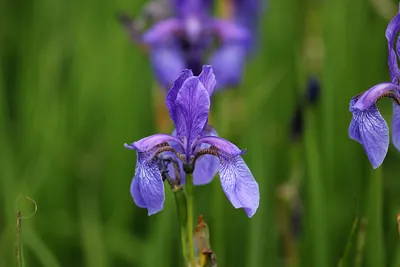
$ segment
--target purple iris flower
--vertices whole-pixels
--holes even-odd
[[[254,216],[259,204],[259,186],[241,156],[246,152],[230,142],[217,136],[216,131],[208,123],[208,117],[210,109],[210,97],[215,88],[216,82],[211,66],[204,66],[199,76],[193,76],[192,70],[184,70],[168,93],[166,102],[171,118],[176,126],[173,135],[163,134],[157,134],[144,138],[129,145],[125,143],[125,147],[137,151],[137,164],[131,188],[131,193],[135,202],[139,207],[147,208],[149,215],[159,212],[163,207],[165,197],[162,176],[157,162],[164,157],[173,157],[180,162],[181,173],[193,173],[193,185],[202,185],[210,182],[218,170],[223,191],[235,208],[243,208],[249,217]]]
[[[216,88],[219,89],[237,85],[241,80],[245,59],[252,41],[252,33],[247,24],[242,24],[243,19],[239,15],[237,22],[235,19],[225,20],[212,17],[213,0],[169,0],[174,14],[170,17],[159,21],[151,27],[138,38],[138,33],[129,28],[130,33],[136,41],[146,45],[149,48],[151,64],[158,81],[165,89],[169,89],[174,81],[184,69],[191,69],[195,75],[200,74],[203,63],[211,63],[218,78]],[[216,47],[213,51],[212,47]]]
[[[382,164],[387,153],[389,144],[389,127],[377,108],[376,103],[381,99],[385,97],[392,99],[393,103],[392,134],[392,141],[395,147],[400,151],[400,89],[399,85],[400,79],[400,73],[398,64],[398,60],[400,49],[400,40],[397,35],[400,30],[400,14],[397,14],[388,25],[385,36],[388,42],[388,60],[391,82],[380,83],[374,86],[365,92],[352,98],[350,104],[350,110],[353,114],[352,120],[349,129],[349,134],[351,138],[359,142],[363,147],[373,167],[376,168]]]

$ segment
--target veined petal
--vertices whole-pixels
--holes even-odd
[[[240,155],[231,155],[221,152],[219,153],[220,159],[220,177],[222,188],[229,200],[235,208],[243,208],[245,211],[248,217],[252,217],[258,209],[259,203],[259,187],[251,172]]]
[[[171,44],[164,45],[158,45],[151,48],[150,55],[151,65],[159,83],[165,90],[169,89],[175,80],[185,68],[185,65],[181,51],[178,48]]]
[[[160,172],[156,161],[151,158],[154,156],[154,151],[149,152],[137,152],[137,162],[136,166],[135,173],[131,186],[131,192],[133,199],[137,206],[148,209],[148,214],[151,215],[158,212],[162,210],[165,198],[164,186]]]
[[[353,103],[354,104],[350,106],[351,110],[361,110],[359,111],[368,110],[372,105],[373,107],[379,98],[380,98],[386,93],[391,90],[396,92],[400,91],[400,87],[395,84],[391,83],[381,83],[372,87],[367,91],[363,93],[360,97],[353,98],[351,103]]]
[[[394,83],[398,78],[399,72],[396,53],[397,49],[395,46],[397,46],[397,40],[395,39],[400,29],[400,14],[397,14],[390,22],[387,27],[385,35],[388,42],[388,61],[391,78],[391,79]]]
[[[392,128],[392,140],[395,147],[400,151],[400,107],[397,103],[393,103],[393,109]]]
[[[201,156],[196,161],[194,170],[193,175],[193,181],[194,185],[199,185],[206,184],[212,181],[218,170],[219,166],[219,159],[215,156],[206,154]],[[207,125],[202,134],[204,136],[219,136],[215,130],[211,125]],[[206,149],[210,147],[210,145],[206,143],[201,143],[197,150]]]
[[[220,48],[216,50],[212,56],[211,60],[211,64],[213,67],[214,72],[217,78],[217,90],[230,86],[236,86],[241,82],[246,55],[246,47],[239,42],[233,42],[235,43],[222,44]]]
[[[169,111],[171,118],[174,122],[176,129],[178,126],[179,122],[177,119],[177,112],[176,103],[175,103],[178,93],[181,88],[183,84],[188,78],[193,77],[193,74],[191,70],[187,69],[184,69],[180,74],[180,75],[175,81],[172,88],[169,91],[166,98],[166,105]]]
[[[162,44],[172,37],[181,30],[180,22],[178,19],[172,18],[170,19],[163,20],[156,24],[145,33],[142,38],[143,43],[150,45],[161,44]]]
[[[177,137],[186,136],[187,140],[187,148],[190,147],[194,139],[200,136],[208,120],[208,116],[210,107],[210,97],[207,91],[197,77],[189,77],[183,84],[177,95],[176,102],[178,108],[179,118],[178,116],[179,123],[182,127],[177,128]]]
[[[232,155],[240,155],[244,154],[247,150],[240,150],[237,146],[230,142],[225,139],[221,138],[217,136],[203,136],[197,140],[197,144],[200,144],[205,143],[214,146],[226,153]]]
[[[349,134],[350,138],[359,142],[363,147],[374,169],[375,168],[379,167],[382,163],[387,153],[389,144],[389,130],[387,125],[384,119],[381,115],[375,104],[372,105],[367,109],[360,110],[354,107],[357,106],[358,102],[353,107],[353,117],[349,129]]]
[[[211,65],[205,65],[202,67],[202,71],[198,77],[200,81],[203,85],[211,97],[216,85],[216,81],[214,73]]]
[[[126,144],[124,146],[129,149],[136,150],[139,152],[144,152],[152,150],[154,147],[162,143],[167,142],[172,142],[176,143],[180,146],[182,146],[183,145],[178,138],[175,137],[171,135],[165,134],[155,134],[141,139],[135,142],[130,145]]]

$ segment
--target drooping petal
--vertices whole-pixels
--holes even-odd
[[[235,208],[243,208],[245,211],[248,217],[252,217],[258,209],[260,196],[259,193],[259,187],[251,172],[240,155],[231,155],[221,152],[220,153],[220,169],[219,171],[222,188],[229,200]]]
[[[393,103],[393,109],[392,128],[392,140],[395,147],[400,151],[400,107],[397,103]]]
[[[217,78],[217,85],[216,83],[217,90],[231,86],[237,86],[241,82],[246,55],[246,49],[244,45],[238,42],[220,45],[222,46],[213,53],[211,60],[211,64],[213,67],[214,72]]]
[[[139,152],[144,152],[152,150],[154,147],[162,143],[167,142],[173,142],[180,146],[182,146],[182,144],[179,139],[171,135],[165,134],[155,134],[141,139],[135,142],[130,145],[126,144],[124,146],[129,149],[136,150]]]
[[[240,42],[240,43],[245,45],[249,43],[251,38],[250,33],[247,29],[243,27],[238,24],[226,20],[214,19],[213,22],[212,26],[215,33],[218,38],[223,44],[225,43]]]
[[[171,44],[164,45],[157,45],[151,48],[150,55],[150,59],[152,67],[158,81],[163,88],[167,91],[172,85],[175,80],[185,68],[185,65],[182,53],[175,45]]]
[[[205,65],[202,67],[202,71],[198,77],[200,81],[203,85],[211,97],[216,85],[216,81],[214,73],[211,65]]]
[[[172,120],[174,121],[175,127],[178,127],[177,123],[179,123],[177,119],[177,116],[176,103],[175,103],[178,93],[182,86],[185,81],[189,78],[193,76],[193,74],[191,70],[190,69],[186,69],[181,72],[179,78],[177,75],[177,78],[174,83],[172,88],[169,91],[166,98],[166,105],[169,111]]]
[[[375,168],[379,167],[382,163],[387,153],[389,144],[389,130],[387,124],[384,119],[381,115],[375,104],[372,105],[367,109],[362,110],[355,108],[358,104],[360,98],[354,105],[352,109],[353,117],[349,129],[349,134],[350,138],[359,142],[363,147],[374,169]]]
[[[131,193],[134,201],[139,207],[148,209],[148,216],[158,212],[162,210],[165,198],[164,186],[160,172],[156,161],[152,160],[154,154],[154,150],[150,152],[137,152],[137,162],[136,166],[135,173],[131,186]]]
[[[380,99],[383,95],[389,91],[400,91],[400,87],[395,84],[391,83],[381,83],[372,87],[367,91],[362,94],[358,99],[358,100],[353,98],[352,103],[354,102],[354,105],[351,105],[351,111],[355,109],[360,111],[367,110],[376,103],[376,101]]]
[[[226,153],[232,155],[240,155],[244,154],[247,150],[240,150],[237,146],[230,142],[225,139],[221,138],[217,136],[203,136],[197,140],[197,144],[200,144],[205,143],[214,146]]]
[[[183,84],[177,95],[176,102],[178,109],[178,119],[179,121],[178,125],[182,125],[182,127],[177,128],[177,137],[185,136],[187,139],[187,148],[189,149],[194,139],[200,136],[208,120],[208,116],[210,107],[210,97],[207,91],[197,77],[189,77]]]
[[[400,30],[400,14],[397,14],[390,22],[387,27],[385,35],[388,42],[388,61],[390,73],[391,78],[392,82],[397,82],[399,74],[399,68],[397,62],[397,58],[396,54],[397,48],[394,46],[397,46],[397,34]]]
[[[196,160],[195,166],[193,174],[193,181],[194,185],[200,185],[209,183],[213,179],[217,172],[219,167],[219,159],[215,156],[207,154],[202,156]],[[215,130],[211,125],[207,125],[202,134],[204,136],[219,136]],[[210,145],[206,143],[202,143],[196,150],[206,149],[210,147]]]
[[[163,20],[156,24],[145,33],[142,38],[142,42],[149,45],[163,44],[165,42],[169,41],[169,39],[174,38],[174,35],[178,34],[181,29],[181,24],[179,20],[174,18],[169,19]]]

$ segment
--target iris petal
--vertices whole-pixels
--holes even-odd
[[[384,119],[381,115],[375,104],[364,110],[353,109],[353,117],[349,129],[349,134],[350,138],[359,142],[363,147],[374,169],[375,168],[379,167],[382,163],[387,153],[389,144],[389,132],[387,124]]]
[[[179,139],[171,135],[165,134],[155,134],[141,139],[131,144],[132,145],[125,144],[125,147],[129,149],[136,150],[139,152],[144,152],[152,150],[154,147],[162,143],[167,142],[173,142],[179,145],[179,146],[183,146]]]
[[[182,53],[175,45],[171,44],[164,45],[158,45],[151,48],[150,57],[151,65],[159,83],[165,90],[169,89],[175,80],[185,68],[185,65]]]
[[[231,155],[221,152],[220,155],[220,177],[222,188],[229,200],[235,208],[243,208],[245,211],[248,217],[252,217],[258,209],[259,203],[259,187],[251,172],[240,155]]]
[[[179,122],[178,124],[183,126],[177,128],[177,137],[185,136],[187,139],[188,149],[195,138],[199,137],[207,123],[210,106],[210,97],[207,91],[197,77],[189,77],[183,84],[177,95],[176,102],[178,109],[178,118]],[[191,154],[190,151],[187,151],[187,156]]]
[[[218,170],[219,166],[219,160],[217,156],[211,155],[206,154],[197,159],[195,164],[195,168],[193,174],[193,184],[198,185],[206,184],[212,181]],[[218,136],[218,135],[214,128],[209,125],[208,124],[206,128],[203,132],[203,135],[210,136]],[[199,146],[198,150],[202,149],[206,149],[210,147],[210,144],[203,143]]]
[[[397,14],[390,22],[387,27],[385,35],[388,42],[388,61],[390,72],[391,78],[394,83],[397,78],[399,71],[397,61],[396,50],[398,49],[394,49],[394,46],[397,45],[397,40],[395,40],[400,29],[400,14]]]
[[[163,208],[165,197],[164,187],[161,175],[156,161],[152,160],[155,150],[150,152],[137,152],[137,162],[136,166],[135,173],[131,186],[131,193],[134,201],[139,207],[148,209],[148,216],[158,212]]]
[[[392,140],[395,147],[400,151],[400,106],[396,103],[393,104],[393,109],[392,128]]]
[[[234,43],[223,44],[220,48],[215,51],[211,59],[211,64],[213,67],[216,77],[218,77],[217,82],[217,90],[225,88],[229,86],[235,86],[240,83],[246,56],[246,49],[244,45],[235,41]]]
[[[174,34],[175,34],[181,29],[180,22],[178,19],[173,18],[169,19],[163,20],[156,24],[151,28],[144,34],[142,39],[143,43],[150,45],[161,44],[162,44],[172,38]]]
[[[211,97],[216,85],[216,82],[215,75],[214,75],[212,67],[209,65],[204,65],[202,69],[202,71],[198,77],[200,81],[208,92]]]

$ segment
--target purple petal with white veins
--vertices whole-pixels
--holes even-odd
[[[180,22],[178,19],[172,18],[173,19],[169,19],[163,20],[156,24],[145,33],[142,38],[143,43],[147,44],[152,46],[157,44],[161,45],[165,42],[174,37],[174,35],[178,33],[181,29]]]
[[[387,153],[389,144],[389,130],[387,125],[383,117],[382,117],[375,104],[374,104],[367,109],[361,110],[354,108],[358,105],[358,101],[353,107],[353,116],[349,129],[349,134],[350,138],[359,142],[363,147],[374,169],[375,168],[379,167],[382,163]]]
[[[211,97],[216,85],[216,81],[214,73],[211,65],[205,65],[202,67],[202,71],[198,77],[200,81],[208,92]]]
[[[259,193],[259,187],[251,172],[240,155],[231,155],[220,152],[220,169],[219,171],[222,188],[229,200],[235,208],[243,208],[245,211],[248,217],[252,217],[258,209],[260,196]]]
[[[148,209],[148,216],[158,212],[162,210],[165,198],[164,186],[160,172],[156,161],[152,160],[155,150],[150,152],[137,152],[137,162],[136,166],[135,173],[131,186],[131,193],[134,201],[139,207]]]
[[[141,139],[135,142],[130,145],[126,144],[124,146],[129,149],[136,150],[139,152],[144,152],[152,150],[154,147],[162,143],[167,142],[173,142],[180,146],[182,146],[182,144],[179,139],[171,135],[165,134],[155,134]]]
[[[204,136],[200,138],[199,138],[196,143],[199,144],[205,143],[216,147],[226,153],[232,155],[241,155],[245,153],[247,151],[243,150],[240,150],[237,146],[230,142],[225,139],[215,136]]]
[[[397,44],[397,40],[395,39],[400,29],[400,14],[397,14],[390,22],[387,27],[385,35],[388,42],[388,62],[390,71],[390,75],[393,82],[394,82],[398,79],[399,71],[398,65],[397,63],[396,50],[397,50],[394,46],[398,45]]]
[[[151,48],[150,55],[150,59],[153,70],[156,76],[158,81],[162,87],[166,90],[170,88],[175,80],[185,68],[185,65],[182,53],[177,47],[171,44],[167,44],[165,45],[158,45]]]
[[[400,91],[400,87],[392,83],[381,83],[372,87],[368,90],[358,97],[359,98],[354,104],[352,107],[353,110],[361,110],[359,111],[367,110],[376,103],[377,100],[382,96],[389,91]]]
[[[241,82],[243,70],[243,67],[245,63],[246,53],[246,46],[238,42],[233,42],[235,43],[222,44],[219,49],[216,50],[212,56],[211,61],[215,75],[217,78],[217,83],[216,85],[218,90],[231,86],[237,86]]]
[[[397,103],[393,103],[393,109],[392,128],[392,140],[395,147],[400,151],[400,107]]]
[[[193,77],[193,74],[191,70],[187,69],[184,69],[180,74],[180,75],[175,81],[172,88],[169,91],[166,98],[166,105],[169,111],[171,118],[174,122],[176,129],[178,126],[179,121],[177,119],[177,112],[176,103],[175,103],[178,93],[181,88],[183,84],[188,78]]]
[[[187,139],[187,148],[189,149],[194,139],[200,136],[208,120],[208,116],[210,107],[210,97],[207,91],[197,77],[189,77],[183,84],[177,95],[176,102],[178,109],[178,117],[177,119],[182,127],[176,129],[178,137],[185,136]]]
[[[211,155],[206,154],[201,156],[196,161],[194,170],[193,175],[193,181],[194,185],[199,185],[206,184],[212,181],[218,170],[219,166],[219,161],[218,157]],[[212,126],[208,125],[201,134],[207,136],[219,136],[215,130]],[[210,145],[206,143],[202,143],[197,150],[210,148]]]

